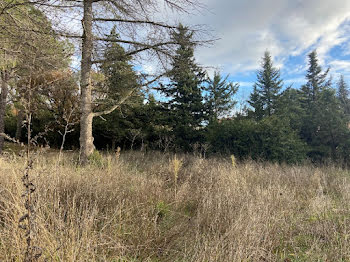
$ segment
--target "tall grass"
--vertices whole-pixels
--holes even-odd
[[[157,153],[122,152],[120,156],[102,156],[101,164],[84,167],[75,166],[75,154],[65,154],[57,165],[57,153],[38,156],[33,165],[33,178],[37,187],[36,211],[37,241],[42,250],[41,261],[218,261],[350,261],[350,178],[348,172],[334,167],[314,168],[310,166],[294,166],[249,162],[232,164],[231,158],[207,160],[187,155],[175,156]],[[24,212],[21,177],[26,163],[22,158],[9,157],[0,159],[0,261],[23,261],[26,244],[17,222]]]

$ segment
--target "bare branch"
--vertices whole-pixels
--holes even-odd
[[[124,104],[127,100],[136,90],[140,88],[140,86],[137,86],[129,91],[127,95],[126,95],[116,104],[112,106],[108,109],[98,112],[94,112],[93,115],[93,117],[100,117],[104,115],[112,113],[114,111]],[[153,83],[155,82],[165,75],[166,74],[161,74],[163,75],[160,75],[150,81],[147,82],[141,85],[142,86],[148,86]]]
[[[95,18],[92,20],[102,22],[119,22],[126,23],[141,24],[145,24],[162,27],[170,29],[176,29],[179,27],[165,24],[163,23],[151,21],[145,20],[130,20],[114,18]]]
[[[112,113],[114,111],[126,102],[126,101],[133,93],[133,92],[137,90],[139,88],[134,88],[130,90],[127,95],[122,98],[118,103],[114,105],[110,108],[106,110],[98,112],[93,113],[93,117],[97,117]]]
[[[15,140],[17,139],[11,137],[8,135],[4,133],[0,133],[0,137],[4,137],[5,139],[14,143],[23,145],[23,143],[18,140]]]

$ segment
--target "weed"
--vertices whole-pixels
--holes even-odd
[[[179,159],[178,160],[176,153],[171,161],[170,165],[170,169],[172,172],[173,173],[174,185],[175,198],[176,200],[177,192],[177,184],[178,180],[179,172],[182,166],[183,162]]]
[[[195,262],[206,261],[230,262],[235,261],[267,261],[271,262],[294,261],[350,261],[350,178],[347,171],[332,167],[315,168],[311,166],[290,166],[248,161],[236,163],[235,168],[225,159],[204,159],[189,155],[172,155],[153,152],[146,154],[135,151],[122,153],[116,162],[114,153],[109,156],[99,154],[99,164],[77,168],[73,153],[63,152],[62,165],[57,165],[57,154],[51,153],[38,158],[31,167],[28,187],[34,178],[37,189],[32,199],[34,207],[40,207],[30,214],[35,220],[35,228],[38,232],[32,240],[31,244],[42,247],[41,261],[126,261],[130,262],[149,261],[191,261]],[[21,179],[26,165],[21,157],[11,158],[0,158],[0,261],[19,261],[27,247],[26,238],[18,226],[18,220],[28,211],[23,205],[22,191],[23,183]],[[173,184],[169,187],[169,172],[177,192],[175,201]],[[108,173],[103,165],[109,161]],[[23,221],[27,225],[27,217]]]
[[[103,158],[99,151],[98,150],[94,150],[94,151],[89,157],[89,162],[90,164],[100,168],[103,167],[104,163]]]
[[[232,153],[231,158],[232,167],[236,167],[236,159],[234,155]]]

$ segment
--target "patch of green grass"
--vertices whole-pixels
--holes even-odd
[[[164,219],[165,217],[169,215],[170,209],[170,205],[169,205],[163,201],[158,201],[156,204],[155,208],[157,219],[160,221]]]
[[[89,157],[89,163],[92,165],[100,168],[104,166],[104,160],[101,154],[98,150],[94,150],[94,151]]]

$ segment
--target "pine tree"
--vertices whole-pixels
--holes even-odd
[[[337,84],[337,98],[339,99],[341,106],[344,111],[344,112],[349,118],[350,114],[350,104],[349,93],[350,95],[349,87],[345,81],[343,75],[341,75]]]
[[[262,102],[257,86],[254,85],[253,90],[253,91],[250,95],[250,100],[249,98],[248,103],[254,110],[255,111],[248,110],[248,116],[256,120],[256,121],[260,121],[264,116],[263,102]]]
[[[276,115],[282,119],[288,120],[290,127],[295,131],[299,133],[301,128],[302,120],[305,111],[300,101],[301,101],[301,95],[299,91],[300,90],[295,89],[290,86],[283,91],[280,96],[277,109],[276,111]]]
[[[322,120],[318,117],[319,113],[322,109],[320,101],[322,91],[330,87],[330,82],[326,79],[328,74],[329,69],[323,73],[321,67],[318,62],[317,53],[315,49],[308,55],[309,61],[309,67],[307,71],[306,77],[307,83],[302,86],[300,93],[300,97],[302,108],[304,108],[304,115],[302,121],[301,136],[308,144],[312,144],[320,127]]]
[[[97,146],[101,147],[105,146],[106,141],[110,143],[113,151],[116,146],[121,146],[125,143],[129,131],[141,128],[139,121],[141,108],[143,104],[144,97],[141,91],[138,77],[130,62],[131,57],[126,55],[124,48],[115,41],[118,37],[113,27],[109,36],[110,41],[107,45],[103,55],[104,61],[100,67],[102,75],[97,77],[99,81],[94,85],[94,89],[95,101],[99,104],[95,110],[102,111],[126,97],[128,97],[127,101],[119,106],[119,110],[116,110],[107,115],[102,119],[98,117],[94,122],[93,130],[96,140]]]
[[[185,27],[180,25],[178,30],[173,33],[172,38],[179,46],[173,59],[172,64],[172,69],[169,74],[170,82],[166,87],[162,89],[164,93],[170,100],[165,104],[169,110],[170,120],[169,124],[172,129],[174,134],[177,139],[176,143],[178,147],[186,151],[190,150],[192,144],[200,141],[200,131],[204,117],[204,112],[202,90],[202,83],[203,85],[205,75],[201,68],[196,63],[194,57],[194,48],[195,46],[191,40],[193,36],[193,32],[191,32]]]
[[[345,144],[345,142],[349,137],[349,131],[347,127],[347,121],[344,112],[341,107],[338,99],[337,99],[335,90],[332,88],[326,88],[320,92],[320,96],[317,102],[318,106],[318,110],[314,115],[317,126],[317,130],[315,135],[312,140],[313,151],[314,155],[316,153],[318,157],[326,158],[330,158],[334,160],[338,159],[340,157],[338,151],[339,147]]]
[[[208,81],[209,85],[205,88],[206,94],[205,98],[208,109],[209,119],[210,121],[214,121],[218,120],[218,118],[223,116],[233,109],[237,101],[234,100],[233,97],[238,90],[240,84],[236,83],[228,82],[228,75],[223,78],[219,72],[214,72],[214,77]]]
[[[301,104],[304,111],[301,121],[302,123],[300,134],[302,138],[308,145],[310,149],[308,153],[309,157],[314,161],[320,162],[329,159],[336,160],[344,156],[341,156],[339,151],[341,147],[349,138],[349,132],[346,119],[344,112],[341,108],[339,99],[337,98],[336,93],[332,86],[331,78],[327,79],[329,69],[324,72],[318,62],[316,50],[309,54],[309,67],[306,75],[307,83],[302,88],[300,93],[301,97]],[[344,92],[345,88],[341,91]]]
[[[322,69],[318,62],[317,54],[316,50],[314,50],[308,55],[309,61],[309,67],[306,76],[307,82],[306,84],[302,86],[301,90],[303,94],[304,98],[304,101],[310,109],[312,108],[312,104],[316,102],[318,98],[320,93],[325,87],[329,87],[330,86],[330,82],[326,80],[329,70],[328,68],[324,73],[322,73]]]
[[[97,91],[102,92],[103,96],[101,97],[106,97],[111,103],[117,102],[125,96],[127,96],[130,91],[135,90],[134,97],[140,96],[139,89],[140,85],[138,82],[138,77],[135,72],[131,63],[130,64],[131,57],[127,55],[124,49],[120,44],[116,43],[118,38],[115,28],[113,28],[108,38],[112,41],[108,43],[104,52],[104,61],[101,65],[101,71],[106,79],[106,83]],[[130,99],[128,101],[130,104]]]
[[[257,76],[257,81],[254,85],[254,91],[250,98],[249,104],[253,107],[256,113],[255,114],[257,119],[267,116],[270,116],[276,111],[279,95],[283,86],[283,82],[280,76],[280,70],[274,67],[270,53],[266,51],[263,56],[261,65],[262,69],[258,71]]]

